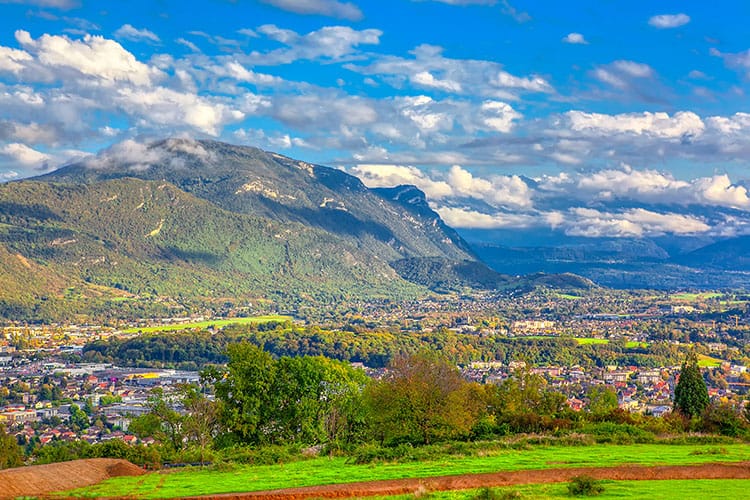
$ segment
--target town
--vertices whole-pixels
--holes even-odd
[[[543,291],[520,298],[474,297],[456,301],[428,300],[405,304],[369,304],[353,306],[336,321],[329,319],[323,328],[334,331],[350,328],[415,332],[424,335],[459,335],[467,339],[495,338],[507,343],[524,342],[566,341],[585,350],[618,346],[619,351],[657,352],[663,355],[640,364],[631,362],[639,357],[596,358],[596,363],[575,359],[575,349],[568,363],[549,363],[526,355],[502,360],[485,351],[473,359],[463,358],[459,364],[464,379],[485,384],[499,384],[518,371],[526,371],[542,378],[547,389],[565,395],[567,407],[575,411],[589,411],[591,388],[605,388],[616,394],[619,409],[660,417],[672,411],[674,391],[680,369],[679,356],[669,354],[693,349],[698,353],[711,400],[743,406],[750,382],[746,342],[747,302],[741,297],[717,294],[678,294],[659,296],[613,292],[575,296]],[[91,343],[123,342],[143,336],[161,335],[165,337],[202,331],[214,334],[244,318],[179,317],[143,320],[115,325],[7,325],[0,332],[0,422],[28,449],[55,441],[86,441],[91,444],[116,439],[129,443],[151,444],[154,438],[128,433],[131,420],[150,412],[150,399],[155,389],[169,395],[185,384],[201,384],[200,371],[157,359],[140,366],[125,366],[119,360],[87,359],[84,352]],[[388,368],[370,365],[350,359],[352,364],[378,379]],[[268,323],[276,328],[304,328],[305,320],[288,321],[288,316],[277,316],[285,323]],[[653,359],[675,359],[672,363],[654,366]],[[186,411],[175,402],[175,411]]]

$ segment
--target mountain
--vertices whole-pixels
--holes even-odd
[[[269,299],[290,309],[302,303],[336,303],[351,298],[397,298],[424,295],[428,289],[445,290],[467,287],[494,288],[528,287],[534,284],[492,271],[477,259],[470,246],[428,206],[424,193],[411,186],[369,190],[357,178],[335,169],[309,164],[269,152],[212,141],[171,139],[143,145],[125,142],[84,161],[33,179],[0,185],[0,268],[4,285],[0,293],[0,316],[13,318],[70,319],[65,316],[73,313],[124,316],[168,313],[197,305],[256,302]]]
[[[716,242],[678,256],[675,261],[687,266],[700,266],[716,270],[750,272],[750,236],[741,236]]]

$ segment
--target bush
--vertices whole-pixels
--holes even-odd
[[[640,443],[651,443],[655,441],[655,436],[651,433],[633,425],[629,424],[619,424],[608,422],[586,425],[582,430],[583,433],[591,435],[597,443],[627,444]]]
[[[600,494],[604,491],[603,485],[592,477],[591,476],[581,475],[572,478],[570,483],[568,485],[568,491],[571,496],[596,496]]]

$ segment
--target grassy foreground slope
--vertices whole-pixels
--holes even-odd
[[[154,473],[136,478],[115,478],[91,487],[67,493],[75,496],[96,497],[125,496],[135,498],[174,498],[182,496],[269,490],[282,488],[402,478],[415,478],[488,472],[559,468],[631,465],[683,465],[725,462],[750,461],[750,444],[728,444],[719,446],[694,445],[635,444],[630,445],[557,446],[537,447],[521,450],[508,448],[490,449],[471,455],[447,455],[434,459],[410,462],[355,465],[340,457],[331,458],[323,457],[284,464],[261,466],[241,465],[231,466],[225,471],[210,469],[193,469],[163,474]]]

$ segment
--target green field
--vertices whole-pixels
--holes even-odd
[[[269,466],[235,465],[224,471],[194,468],[166,473],[155,473],[138,477],[117,477],[94,486],[66,493],[73,496],[98,497],[124,496],[134,498],[172,498],[180,496],[267,490],[291,487],[403,478],[415,478],[445,475],[518,470],[635,464],[650,465],[676,465],[712,462],[736,462],[750,460],[750,444],[726,444],[719,447],[702,445],[636,444],[632,445],[540,446],[522,450],[503,448],[488,448],[479,456],[447,455],[435,460],[394,463],[380,463],[361,465],[349,464],[344,457],[320,458]]]
[[[579,345],[600,345],[609,344],[610,341],[608,339],[592,338],[574,338]]]
[[[703,368],[708,367],[718,367],[722,364],[723,360],[705,355],[699,354],[698,357],[698,365]]]
[[[702,293],[687,293],[671,294],[670,299],[677,300],[695,302],[701,301],[722,296],[722,293],[714,292],[704,292]]]
[[[277,315],[265,315],[266,316],[232,318],[216,320],[211,320],[188,323],[158,325],[146,327],[136,327],[123,330],[123,333],[152,333],[193,329],[205,329],[209,327],[220,328],[230,325],[255,324],[273,322],[282,322],[293,319],[289,316]]]
[[[747,498],[750,480],[716,480],[702,479],[700,480],[685,480],[601,481],[604,491],[597,499],[663,499],[678,498],[682,500],[727,499]],[[515,492],[519,494],[518,498],[528,500],[539,500],[561,498],[570,499],[567,488],[567,483],[554,483],[550,484],[537,484],[495,488],[490,489],[496,494],[495,498],[502,498],[504,494],[511,498],[517,498],[511,495]],[[488,497],[483,495],[484,491],[480,489],[475,490],[430,492],[428,497],[432,500],[454,499],[459,500],[471,500]],[[402,495],[389,497],[374,497],[394,500],[414,499],[416,495]]]

